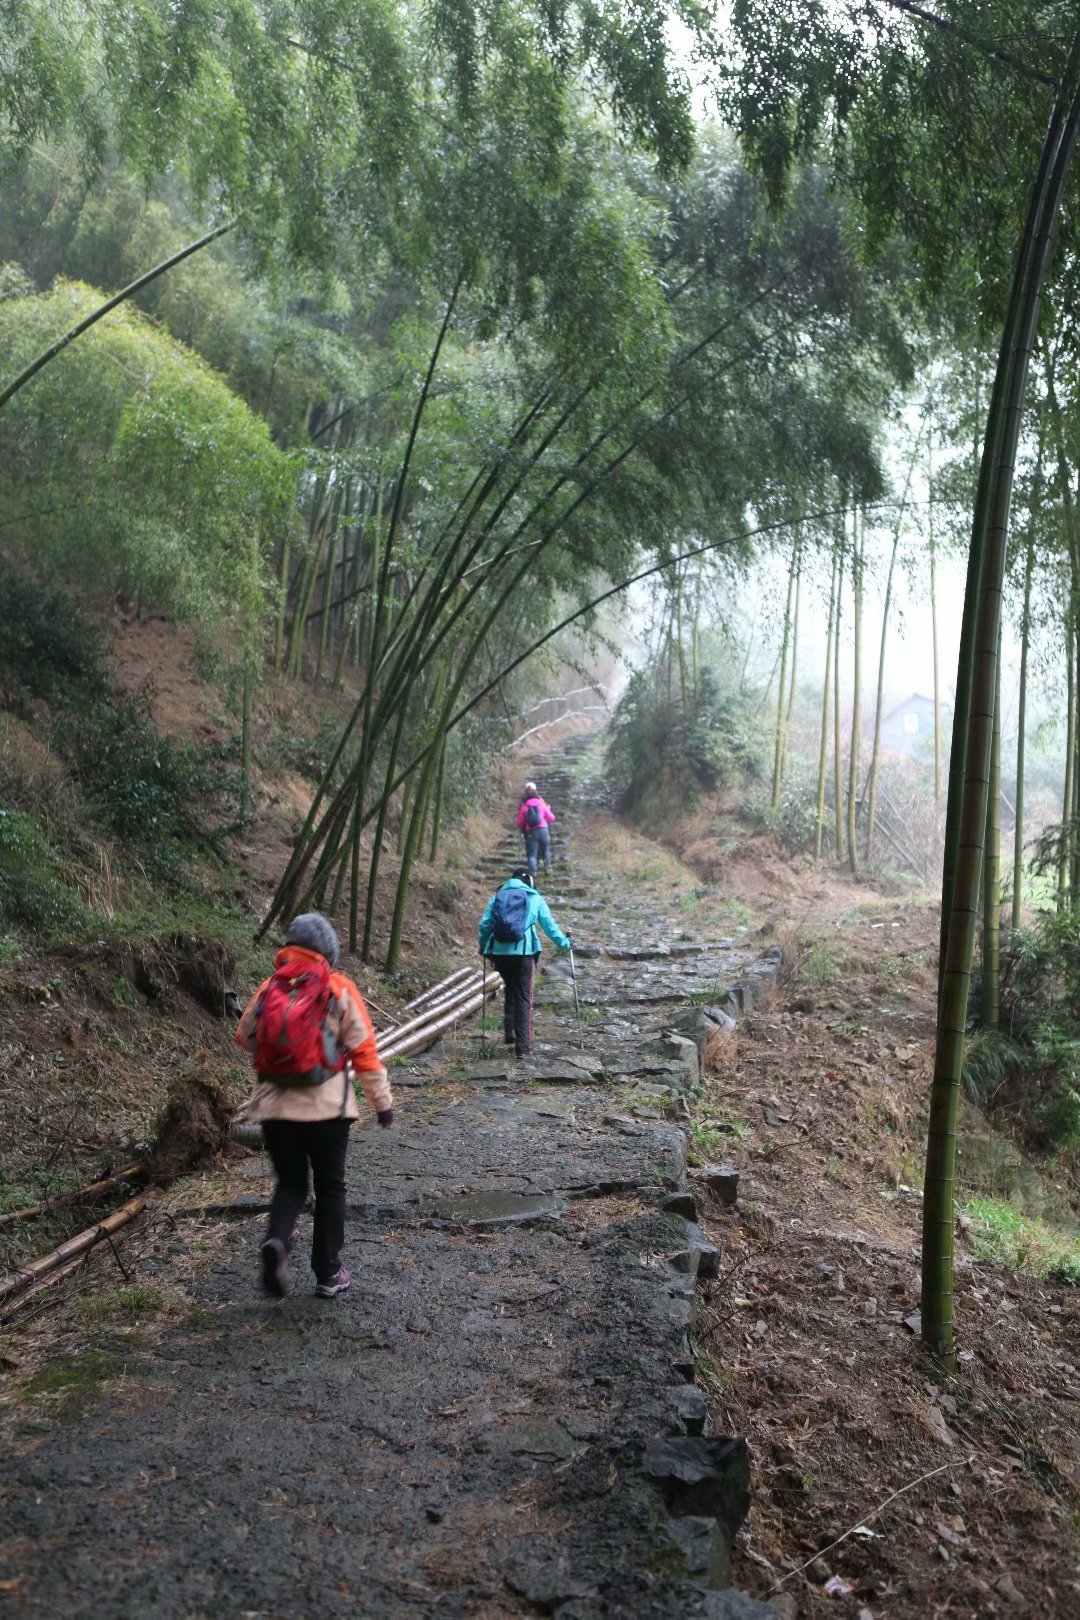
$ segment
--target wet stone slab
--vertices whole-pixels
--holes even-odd
[[[464,1225],[480,1229],[486,1229],[525,1224],[539,1220],[560,1218],[568,1206],[565,1201],[550,1194],[526,1194],[491,1192],[479,1192],[436,1201],[431,1207],[431,1215],[435,1220],[450,1225]]]

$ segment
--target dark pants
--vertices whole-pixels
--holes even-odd
[[[287,1247],[298,1216],[307,1198],[309,1161],[314,1185],[315,1203],[311,1263],[317,1282],[330,1282],[338,1272],[344,1237],[345,1195],[345,1167],[350,1121],[342,1118],[311,1122],[279,1120],[263,1122],[264,1142],[277,1178],[269,1218],[268,1237],[280,1238]]]
[[[532,1049],[532,992],[536,955],[494,955],[493,963],[504,984],[504,1035],[507,1043],[513,1042],[517,1057],[529,1056]]]
[[[546,827],[526,830],[525,839],[527,862],[530,872],[535,876],[539,862],[543,861],[547,873],[551,872],[552,865],[550,828]]]

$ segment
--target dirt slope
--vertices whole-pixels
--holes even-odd
[[[1080,1613],[1080,1305],[1075,1291],[970,1259],[961,1230],[957,1304],[961,1370],[944,1379],[926,1358],[917,1337],[922,1158],[931,1067],[938,911],[927,895],[885,896],[837,871],[784,862],[773,839],[728,825],[719,835],[698,823],[668,829],[667,840],[718,887],[698,904],[741,908],[784,946],[785,968],[773,1000],[745,1020],[703,1099],[700,1120],[712,1147],[742,1171],[739,1211],[711,1209],[705,1225],[726,1263],[699,1320],[699,1341],[712,1368],[716,1426],[749,1435],[756,1460],[754,1508],[735,1565],[749,1589],[793,1593],[803,1615],[846,1613],[918,1620],[923,1616],[1062,1615]]]

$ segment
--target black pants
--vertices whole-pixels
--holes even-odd
[[[513,1042],[517,1057],[529,1056],[532,1049],[532,998],[535,955],[508,955],[494,955],[492,961],[504,985],[504,1035],[507,1043]]]
[[[263,1122],[263,1138],[277,1178],[269,1218],[268,1237],[280,1238],[287,1247],[295,1222],[307,1198],[309,1161],[314,1185],[315,1203],[311,1263],[317,1282],[330,1282],[338,1272],[344,1237],[345,1195],[345,1165],[351,1120],[333,1119],[314,1122],[279,1120]]]

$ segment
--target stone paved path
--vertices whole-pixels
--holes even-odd
[[[30,1616],[163,1617],[491,1617],[554,1614],[565,1620],[617,1617],[770,1616],[772,1609],[725,1590],[725,1524],[746,1468],[740,1452],[700,1433],[705,1400],[693,1386],[692,1309],[697,1266],[710,1263],[697,1228],[661,1205],[685,1185],[685,1136],[677,1123],[693,1057],[662,1033],[689,991],[736,979],[752,965],[746,941],[699,941],[628,895],[597,911],[611,884],[587,846],[588,815],[600,813],[598,790],[571,779],[572,750],[543,774],[544,792],[561,806],[552,907],[586,947],[578,962],[587,1049],[581,1052],[566,967],[550,961],[538,995],[539,1048],[532,1065],[514,1066],[473,1032],[393,1075],[401,1105],[394,1131],[357,1130],[350,1147],[348,1254],[355,1286],[336,1302],[318,1302],[304,1290],[274,1306],[255,1296],[252,1275],[260,1218],[235,1223],[208,1268],[193,1273],[190,1311],[155,1344],[126,1351],[100,1397],[61,1421],[13,1416],[0,1495],[0,1606]],[[496,882],[519,850],[513,839],[485,868]]]

